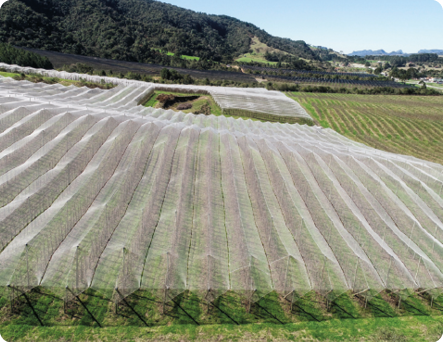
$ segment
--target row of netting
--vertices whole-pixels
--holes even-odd
[[[8,71],[31,74],[38,74],[44,76],[73,80],[83,80],[98,83],[111,83],[121,85],[117,89],[103,93],[115,95],[100,104],[101,106],[106,105],[114,109],[120,105],[125,104],[129,106],[139,103],[140,99],[146,98],[147,91],[162,90],[184,93],[193,93],[210,94],[222,109],[238,109],[253,112],[266,113],[272,115],[311,119],[308,113],[297,102],[281,93],[276,91],[269,91],[263,88],[258,89],[218,87],[187,85],[171,85],[151,83],[139,81],[83,74],[71,73],[61,71],[29,68],[0,63],[0,67]],[[84,100],[80,94],[78,100]],[[94,100],[101,99],[97,95]]]
[[[271,75],[267,75],[267,79],[278,81],[288,81],[301,84],[306,83],[316,83],[330,85],[353,85],[357,86],[378,87],[406,88],[410,88],[414,86],[406,83],[400,83],[393,81],[381,81],[374,79],[359,80],[345,79],[323,78],[292,76]]]
[[[335,76],[344,77],[342,76],[356,77],[377,78],[379,75],[370,74],[363,72],[358,73],[338,72],[331,72],[312,70],[285,69],[281,68],[264,67],[254,66],[242,65],[240,69],[246,70],[259,71],[265,73],[271,73],[294,74],[320,75],[329,76]]]
[[[434,297],[440,296],[442,286],[443,222],[443,166],[408,157],[379,152],[341,137],[330,131],[304,126],[276,124],[199,116],[199,122],[188,119],[173,122],[165,116],[136,118],[83,111],[74,111],[61,107],[46,109],[8,97],[0,98],[0,185],[3,196],[0,205],[0,286],[4,291],[8,286],[25,292],[41,285],[67,301],[91,288],[117,302],[139,290],[147,290],[164,301],[172,299],[185,291],[190,291],[211,302],[228,291],[234,291],[254,302],[273,291],[287,298],[302,297],[313,290],[330,300],[349,290],[369,298],[386,289],[407,297],[409,289],[427,293]]]
[[[192,123],[204,127],[209,125],[214,128],[221,127],[226,129],[237,130],[249,129],[247,121],[242,120],[238,121],[235,125],[231,123],[234,119],[228,119],[228,124],[225,124],[226,118],[223,116],[211,116],[187,114],[170,110],[166,111],[162,109],[148,108],[141,106],[133,106],[115,107],[103,106],[102,103],[107,101],[126,89],[125,87],[118,87],[114,89],[105,91],[95,89],[81,88],[75,88],[68,90],[64,87],[43,85],[22,81],[23,82],[7,81],[0,84],[0,94],[6,97],[1,105],[5,110],[9,108],[14,108],[16,101],[22,101],[25,105],[34,107],[39,106],[42,108],[57,108],[61,106],[67,108],[71,111],[82,111],[100,113],[104,110],[107,114],[154,118],[162,120],[169,120],[175,122],[181,122]],[[326,141],[330,140],[332,136],[322,134],[321,130],[318,130],[318,138],[303,133],[304,127],[291,125],[290,129],[294,131],[293,135],[300,139],[306,139],[322,141]],[[254,131],[265,133],[267,123],[256,123],[253,127]],[[336,141],[343,138],[338,135],[331,139]],[[57,95],[57,91],[62,98],[60,101],[56,101]]]

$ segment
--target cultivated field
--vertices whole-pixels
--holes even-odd
[[[319,123],[323,127],[330,127],[339,133],[356,141],[361,142],[378,149],[395,153],[411,155],[423,159],[443,164],[443,97],[439,96],[434,97],[408,96],[362,95],[326,94],[294,93],[289,95],[301,103],[304,107]]]

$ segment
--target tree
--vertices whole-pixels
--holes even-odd
[[[169,69],[165,68],[161,70],[161,78],[164,80],[169,80],[171,77],[171,73]]]

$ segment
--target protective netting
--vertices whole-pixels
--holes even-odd
[[[38,74],[44,76],[73,80],[82,80],[98,83],[105,82],[119,85],[110,91],[96,91],[91,94],[97,94],[91,97],[90,93],[79,90],[75,87],[64,87],[57,89],[41,86],[26,94],[48,100],[61,101],[69,96],[84,100],[82,104],[115,110],[122,109],[131,109],[155,90],[172,91],[183,93],[195,93],[210,94],[223,111],[229,114],[247,116],[254,114],[264,118],[278,117],[311,119],[305,110],[295,101],[277,91],[269,91],[263,88],[253,89],[244,89],[224,87],[197,86],[187,85],[174,85],[158,84],[139,81],[92,75],[63,72],[53,70],[37,69],[0,63],[0,67],[11,72]],[[21,86],[16,92],[26,92],[31,90],[25,86]]]
[[[69,300],[90,288],[117,303],[138,290],[148,291],[165,302],[189,290],[203,300],[211,302],[228,291],[235,291],[250,303],[274,291],[288,299],[301,298],[313,290],[330,300],[348,291],[370,298],[383,290],[390,290],[404,297],[412,290],[426,291],[433,297],[440,296],[443,285],[443,166],[411,157],[382,152],[349,140],[329,129],[191,114],[142,107],[135,104],[153,87],[134,83],[123,84],[109,91],[36,84],[0,79],[0,270],[0,290],[10,286],[23,292],[42,285],[60,298]],[[231,89],[220,95],[229,100]]]

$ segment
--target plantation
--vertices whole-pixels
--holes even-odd
[[[443,97],[367,95],[291,93],[290,96],[298,101],[323,128],[331,128],[342,135],[375,148],[385,151],[408,155],[438,163],[443,165]]]
[[[162,85],[128,80],[0,65],[9,71],[118,85],[108,90],[0,79],[0,327],[6,340],[42,340],[51,333],[61,342],[78,329],[78,340],[91,332],[96,340],[138,340],[147,332],[159,340],[164,333],[177,340],[269,339],[292,340],[300,339],[350,341],[363,340],[434,341],[442,331],[440,312],[443,308],[443,168],[437,147],[434,160],[387,152],[354,141],[359,134],[305,125],[271,122],[288,119],[312,121],[306,111],[296,102],[282,94],[266,90]],[[209,94],[224,113],[259,114],[256,121],[144,107],[156,91],[186,94]],[[322,126],[335,123],[321,111],[319,94],[292,94]],[[409,122],[383,119],[394,128],[412,127],[439,115],[429,104],[424,118]],[[370,108],[371,97],[361,99],[354,105],[359,109]],[[437,146],[438,124],[428,127]],[[336,95],[322,95],[332,97],[330,109],[339,104]],[[385,104],[392,113],[395,98]],[[440,96],[423,103],[438,103]],[[402,114],[411,120],[417,113]]]

